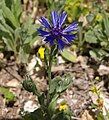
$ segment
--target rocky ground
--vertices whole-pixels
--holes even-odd
[[[78,63],[60,63],[52,68],[52,76],[54,77],[58,75],[63,75],[69,71],[72,75],[72,86],[64,93],[60,99],[64,99],[65,100],[68,107],[73,113],[75,117],[72,117],[72,120],[87,120],[87,116],[88,116],[88,120],[97,120],[93,117],[95,116],[95,111],[92,110],[91,105],[92,103],[96,103],[97,97],[92,91],[92,84],[96,76],[100,76],[99,81],[94,81],[97,86],[99,90],[101,90],[100,94],[103,99],[104,104],[108,109],[109,107],[109,100],[108,91],[106,87],[104,79],[105,77],[109,72],[109,68],[105,66],[101,66],[95,67],[95,63],[90,63],[89,59],[86,57],[79,56],[77,62]],[[12,103],[6,104],[6,101],[2,92],[1,90],[0,93],[0,120],[21,120],[20,113],[22,108],[26,111],[33,111],[38,107],[37,100],[37,99],[33,94],[29,93],[23,89],[22,84],[21,84],[23,80],[21,73],[24,71],[22,69],[20,75],[19,74],[18,67],[15,62],[11,62],[11,63],[8,62],[5,64],[0,65],[2,66],[0,72],[0,86],[5,86],[3,87],[9,88],[9,90],[15,94],[16,98]],[[42,63],[40,63],[40,67],[36,67],[34,71],[33,67],[34,69],[34,60],[32,60],[29,64],[27,68],[29,71],[29,73],[36,84],[40,90],[41,91],[45,91],[47,88],[47,78]]]

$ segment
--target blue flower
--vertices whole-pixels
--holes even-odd
[[[38,30],[40,34],[39,35],[45,38],[44,39],[44,40],[47,44],[49,41],[50,45],[51,47],[54,44],[55,40],[57,41],[59,50],[61,50],[66,46],[67,46],[72,43],[73,40],[77,37],[76,32],[78,29],[78,24],[75,22],[68,26],[69,27],[64,28],[63,23],[64,25],[65,19],[66,21],[67,13],[65,11],[63,12],[59,15],[58,14],[56,11],[52,11],[51,14],[51,19],[52,25],[50,25],[50,24],[46,18],[42,17],[41,16],[39,22],[40,20],[40,22],[43,26],[44,27],[49,30],[46,31],[41,29],[42,28],[36,29]],[[73,33],[73,34],[71,33],[72,31]]]

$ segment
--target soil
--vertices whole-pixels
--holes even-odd
[[[94,79],[97,73],[96,69],[95,69],[90,65],[86,64],[89,62],[82,62],[80,61],[76,63],[66,63],[55,66],[52,69],[52,77],[59,75],[61,76],[69,72],[72,74],[72,86],[63,94],[61,98],[67,101],[67,105],[68,107],[73,113],[75,117],[74,116],[73,120],[85,120],[85,112],[90,112],[92,113],[87,113],[93,118],[88,120],[95,120],[93,111],[92,110],[90,107],[93,102],[91,94],[92,82]],[[33,101],[33,103],[36,103],[36,97],[32,94],[24,90],[21,83],[22,82],[24,78],[20,75],[19,74],[18,68],[14,62],[11,62],[11,66],[9,62],[8,64],[3,66],[0,72],[0,86],[2,86],[6,87],[16,95],[16,100],[11,103],[7,104],[2,92],[0,92],[0,120],[21,120],[20,112],[23,107],[24,109],[24,104],[28,101]],[[41,92],[45,91],[47,88],[47,79],[46,74],[43,68],[43,66],[38,73],[34,72],[31,76],[34,81]],[[101,87],[104,89],[104,83]],[[96,82],[96,84],[97,84],[101,82]],[[11,85],[12,83],[12,87]]]

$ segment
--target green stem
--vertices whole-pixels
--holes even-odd
[[[56,45],[55,45],[51,47],[50,55],[49,56],[48,69],[48,79],[49,87],[50,89],[51,81],[51,70],[53,58],[57,53],[58,51],[58,49]]]
[[[52,61],[53,57],[52,56],[52,48],[50,54],[49,58],[48,71],[48,81],[49,87],[50,89],[51,79],[51,73]]]
[[[48,81],[49,89],[50,91],[51,81],[51,70],[52,66],[53,58],[57,53],[58,50],[56,45],[54,45],[53,47],[52,45],[50,52],[48,62],[47,69],[48,67]],[[50,101],[50,96],[48,91],[48,104]]]

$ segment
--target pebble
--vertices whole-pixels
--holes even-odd
[[[100,65],[97,71],[98,71],[101,76],[104,75],[108,75],[109,73],[109,67],[108,67],[104,65]]]
[[[34,102],[30,100],[28,101],[24,104],[24,111],[27,112],[33,112],[40,107],[34,103],[32,103]]]
[[[20,86],[20,83],[17,81],[19,80],[13,79],[11,80],[7,83],[5,84],[9,87],[16,87]]]
[[[0,53],[0,59],[3,59],[4,58],[4,54],[2,53]]]

